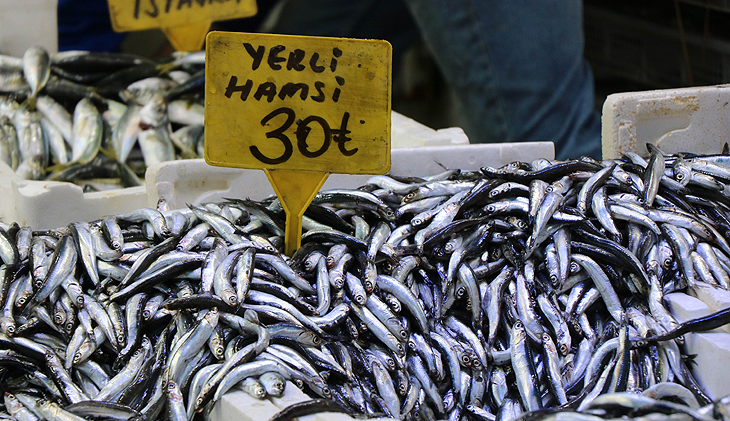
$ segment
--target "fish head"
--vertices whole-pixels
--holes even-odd
[[[683,186],[687,186],[691,178],[692,172],[691,166],[687,162],[680,158],[676,160],[673,166],[674,178],[677,181]]]
[[[152,127],[157,127],[163,124],[167,121],[167,103],[164,96],[160,93],[155,93],[150,99],[142,108],[139,112],[140,116],[140,126],[145,125]]]

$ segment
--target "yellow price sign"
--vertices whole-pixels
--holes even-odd
[[[205,160],[211,165],[265,170],[287,213],[287,253],[291,254],[300,243],[302,214],[330,173],[385,174],[390,170],[390,120],[392,47],[387,41],[240,33],[210,32],[206,45],[205,134]]]
[[[109,9],[113,28],[118,32],[124,32],[155,28],[162,28],[173,46],[179,51],[192,51],[200,49],[212,22],[220,20],[226,20],[252,16],[257,13],[256,0],[108,0]]]

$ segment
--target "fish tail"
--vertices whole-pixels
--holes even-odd
[[[114,160],[118,160],[117,154],[116,153],[113,148],[108,149],[101,147],[97,148],[101,153],[109,158]]]
[[[164,74],[168,73],[176,67],[176,63],[174,61],[172,62],[158,65],[156,68],[160,73],[160,74]]]
[[[20,106],[22,109],[26,109],[30,111],[32,111],[36,110],[36,102],[37,104],[36,95],[38,94],[32,94],[32,95],[28,97],[25,101],[22,102]]]

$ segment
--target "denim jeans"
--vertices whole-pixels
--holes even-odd
[[[582,21],[582,4],[580,0],[287,0],[274,29],[274,33],[387,39],[392,43],[396,59],[415,39],[418,31],[428,44],[445,78],[455,92],[459,122],[473,143],[537,141],[554,141],[558,159],[576,158],[583,155],[601,158],[600,117],[594,109],[592,73],[583,55],[584,40]]]

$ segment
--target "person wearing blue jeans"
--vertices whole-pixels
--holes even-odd
[[[594,109],[593,77],[589,66],[583,55],[584,40],[581,0],[285,0],[272,32],[292,34],[387,39],[392,43],[396,59],[416,39],[419,32],[430,48],[446,80],[455,92],[460,123],[472,143],[539,141],[554,141],[557,159],[577,158],[583,155],[601,158],[600,117]]]

